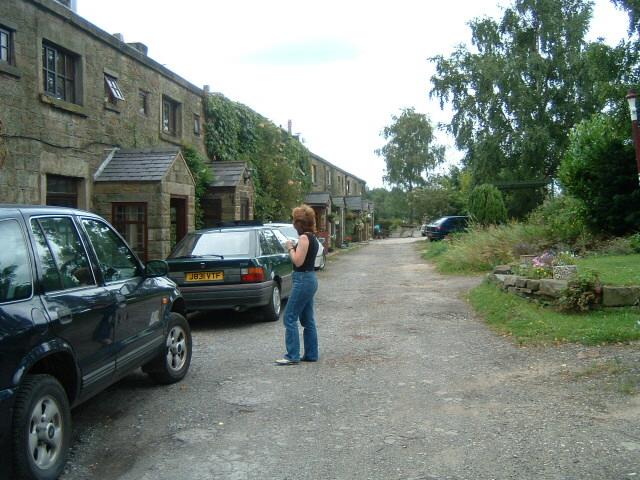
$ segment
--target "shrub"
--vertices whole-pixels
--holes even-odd
[[[529,217],[529,222],[543,227],[551,243],[556,244],[562,243],[582,247],[591,241],[591,237],[586,220],[587,215],[585,206],[581,201],[576,198],[569,195],[562,195],[562,196],[546,199],[537,209],[533,211]]]
[[[494,185],[484,184],[474,188],[469,196],[468,205],[469,212],[474,221],[483,225],[497,224],[505,222],[507,218],[507,213],[503,198],[501,193]]]
[[[640,191],[637,187],[637,173],[633,146],[628,140],[629,134],[627,125],[620,127],[614,118],[600,114],[577,125],[570,134],[570,143],[564,158],[559,166],[558,176],[566,191],[583,202],[589,227],[595,232],[603,231],[615,235],[621,235],[640,228]]]
[[[637,234],[632,235],[629,240],[629,245],[631,249],[632,249],[634,253],[640,253],[640,233],[635,233]]]
[[[586,272],[569,281],[566,289],[564,289],[558,301],[558,306],[561,311],[568,312],[583,312],[592,309],[596,304],[598,300],[596,293],[596,289],[600,284],[598,274],[594,272]]]

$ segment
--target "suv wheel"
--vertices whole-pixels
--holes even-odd
[[[279,286],[276,282],[273,287],[271,296],[270,301],[263,309],[263,316],[266,321],[277,321],[280,316],[282,302],[280,290]]]
[[[190,366],[192,351],[192,340],[190,328],[186,319],[178,313],[172,311],[164,346],[162,350],[155,359],[142,368],[155,382],[163,384],[170,384],[182,380],[186,375]]]
[[[68,398],[62,385],[51,375],[27,375],[16,396],[13,419],[14,466],[18,477],[42,480],[57,479],[64,467],[70,443],[71,431],[71,418]]]

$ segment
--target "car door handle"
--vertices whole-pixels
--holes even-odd
[[[66,307],[58,307],[56,310],[57,318],[58,316],[58,321],[62,324],[67,324],[71,322],[72,320],[72,312],[70,308]]]

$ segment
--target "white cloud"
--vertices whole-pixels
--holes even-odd
[[[448,114],[440,111],[437,102],[428,99],[429,81],[434,69],[426,58],[439,54],[448,55],[456,44],[467,42],[470,35],[467,22],[478,15],[499,16],[501,9],[495,1],[451,0],[444,2],[428,2],[423,0],[367,1],[326,0],[322,2],[242,0],[184,0],[179,4],[166,0],[112,0],[108,2],[79,0],[79,13],[97,26],[111,33],[121,32],[129,42],[139,41],[149,46],[149,56],[196,85],[209,85],[233,100],[241,102],[284,127],[292,119],[294,132],[300,132],[311,151],[366,181],[370,188],[381,186],[385,163],[373,153],[384,143],[379,133],[403,107],[411,107],[430,115],[433,121],[448,121]],[[592,36],[604,36],[614,44],[626,31],[626,17],[612,7],[608,0],[597,0]],[[300,58],[301,45],[310,51],[309,58]],[[452,145],[451,139],[441,135],[440,142]],[[449,158],[459,159],[459,153],[452,151]]]

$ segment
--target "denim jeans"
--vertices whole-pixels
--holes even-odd
[[[294,272],[292,276],[292,290],[287,303],[284,318],[286,353],[285,358],[294,361],[300,361],[300,343],[298,325],[298,319],[303,328],[304,356],[307,360],[314,361],[319,359],[317,333],[313,310],[314,306],[313,299],[318,287],[317,279],[315,271],[305,272]]]

